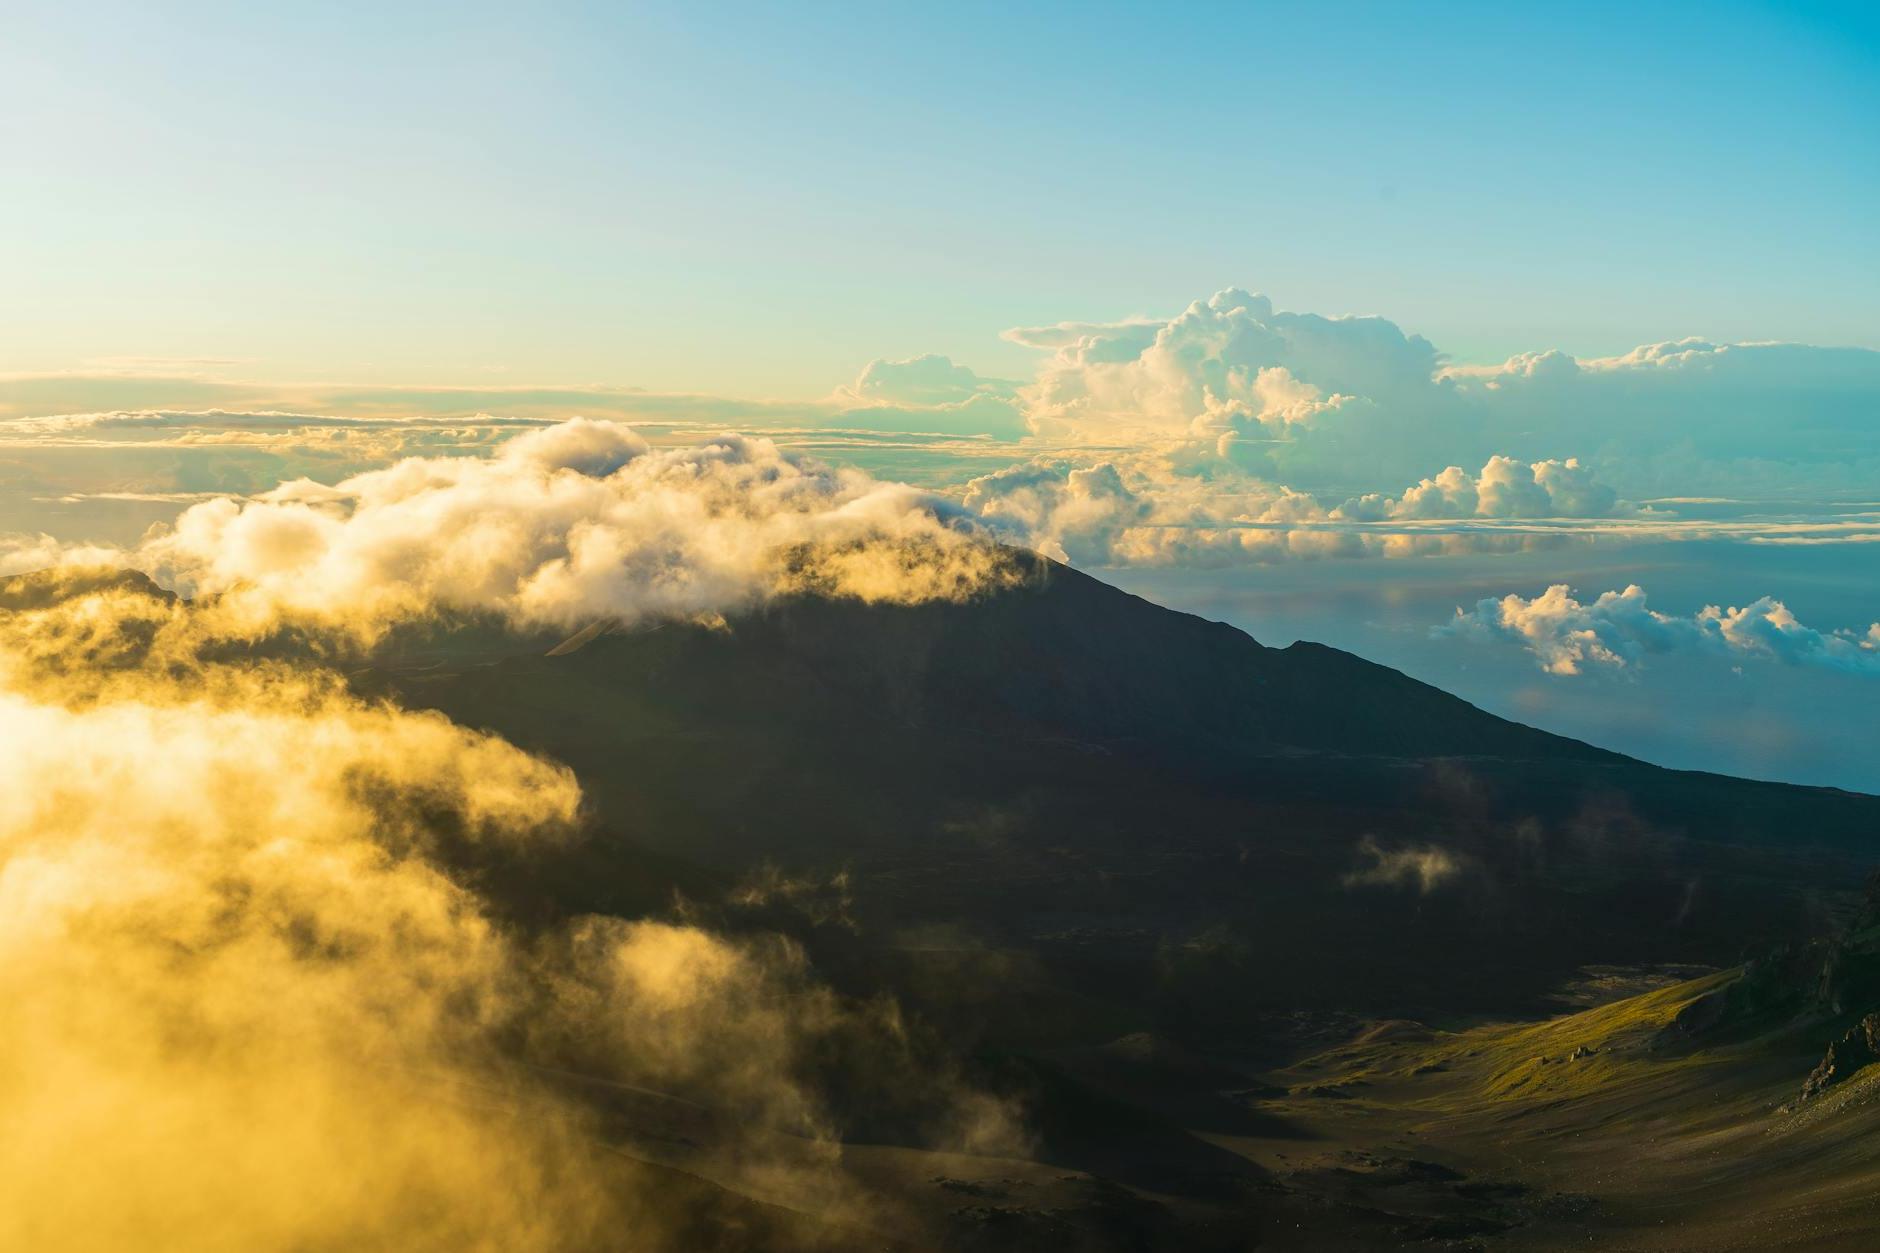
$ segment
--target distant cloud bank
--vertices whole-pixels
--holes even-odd
[[[1431,343],[1380,317],[1334,317],[1278,311],[1265,296],[1229,288],[1169,319],[1017,328],[1006,339],[1048,353],[1035,380],[1017,393],[1027,419],[1039,437],[1061,442],[1183,441],[1203,446],[1250,471],[1309,488],[1367,480],[1373,485],[1429,472],[1430,463],[1474,464],[1501,453],[1526,462],[1577,457],[1626,494],[1641,496],[1743,485],[1880,484],[1880,453],[1872,442],[1880,421],[1880,351],[1788,344],[1717,344],[1696,338],[1643,346],[1619,357],[1580,360],[1557,350],[1523,354],[1495,366],[1450,366]]]
[[[1880,539],[1880,513],[1748,523],[1686,515],[1694,498],[1741,495],[1820,501],[1880,494],[1880,351],[1681,339],[1592,360],[1544,350],[1487,366],[1454,366],[1434,344],[1386,319],[1282,311],[1267,297],[1231,287],[1172,316],[1012,328],[1003,338],[1041,354],[1030,380],[993,379],[938,353],[873,361],[820,399],[774,402],[607,387],[268,386],[173,374],[0,379],[0,480],[18,502],[200,500],[165,542],[178,579],[268,581],[296,526],[310,545],[341,544],[321,558],[316,578],[290,561],[281,586],[313,588],[390,571],[363,537],[380,515],[417,519],[410,534],[456,552],[411,500],[386,496],[427,475],[431,501],[522,485],[521,458],[573,430],[636,430],[652,443],[622,475],[575,476],[611,485],[584,528],[521,562],[535,599],[557,581],[577,605],[605,599],[606,563],[643,568],[645,535],[686,559],[662,596],[731,557],[718,545],[735,515],[768,544],[788,533],[921,524],[940,536],[966,526],[1088,566],[1221,566],[1315,559],[1467,554],[1678,536],[1790,545],[1860,544]],[[697,524],[716,538],[694,551],[681,543],[673,475],[691,464],[710,469],[690,487],[724,506]],[[348,504],[289,498],[301,478],[337,485]],[[16,569],[48,541],[16,537],[0,561]],[[506,494],[494,511],[564,507],[550,491],[532,504]],[[780,512],[751,514],[752,501],[783,501],[787,482],[802,488]],[[871,473],[829,470],[805,453],[862,463]],[[17,528],[29,511],[0,507],[0,528]],[[751,491],[729,506],[733,478]]]
[[[43,538],[19,541],[0,555],[0,569],[101,561],[139,569],[188,597],[212,597],[232,630],[265,630],[279,620],[309,622],[369,636],[393,623],[444,611],[497,614],[519,625],[574,626],[602,618],[622,622],[726,613],[771,595],[800,591],[900,602],[959,596],[1002,576],[1006,562],[955,504],[933,494],[785,453],[769,440],[729,436],[688,447],[655,449],[623,424],[578,419],[518,435],[484,457],[411,457],[328,485],[301,478],[249,499],[222,497],[193,505],[129,550],[63,549]]]
[[[1531,599],[1514,594],[1480,600],[1472,610],[1458,610],[1454,621],[1436,629],[1437,634],[1520,643],[1552,674],[1577,675],[1590,668],[1624,669],[1639,665],[1647,655],[1692,651],[1734,659],[1759,659],[1880,676],[1880,621],[1860,632],[1846,629],[1823,631],[1800,622],[1781,601],[1766,596],[1742,607],[1707,606],[1686,618],[1649,609],[1645,590],[1634,584],[1584,603],[1574,598],[1567,584],[1556,584]]]

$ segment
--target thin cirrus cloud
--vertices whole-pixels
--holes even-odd
[[[1752,659],[1880,676],[1880,622],[1861,630],[1822,630],[1803,623],[1780,601],[1767,596],[1740,607],[1707,606],[1690,616],[1668,615],[1649,608],[1645,590],[1635,584],[1582,603],[1565,584],[1556,584],[1531,599],[1516,594],[1484,599],[1434,631],[1436,635],[1516,642],[1532,654],[1544,670],[1557,675],[1578,675],[1590,669],[1624,670],[1640,666],[1648,655],[1691,651],[1738,661]]]
[[[129,373],[0,376],[0,442],[46,441],[88,430],[101,435],[115,427],[240,428],[290,431],[317,426],[394,427],[448,421],[489,425],[548,424],[575,416],[606,417],[628,422],[687,423],[767,429],[793,426],[866,427],[1016,438],[1025,432],[1024,418],[1015,401],[1017,383],[981,377],[941,356],[929,355],[902,360],[876,359],[851,382],[810,400],[771,400],[604,385],[478,386],[312,384]]]

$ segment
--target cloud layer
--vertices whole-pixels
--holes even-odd
[[[307,445],[333,457],[348,440],[379,447],[383,458],[438,447],[436,424],[456,424],[466,440],[488,441],[503,424],[550,423],[578,415],[634,422],[766,430],[870,427],[881,432],[939,431],[1012,439],[1024,433],[1056,450],[1184,445],[1270,480],[1333,498],[1391,492],[1449,465],[1476,466],[1499,454],[1527,464],[1576,458],[1616,492],[1633,499],[1720,492],[1870,491],[1880,487],[1873,423],[1880,412],[1880,351],[1806,345],[1673,339],[1616,356],[1580,359],[1555,349],[1521,353],[1497,365],[1452,366],[1431,342],[1380,316],[1336,317],[1281,310],[1268,297],[1229,287],[1171,317],[1016,328],[1004,338],[1042,354],[1032,381],[992,379],[938,354],[870,362],[853,381],[811,401],[765,401],[609,387],[271,385],[160,373],[0,378],[0,445],[93,439]]]
[[[1261,564],[1302,559],[1499,551],[1558,542],[1559,534],[1428,528],[1430,522],[1633,518],[1641,515],[1573,459],[1525,464],[1497,455],[1476,476],[1454,465],[1395,496],[1373,493],[1329,507],[1309,494],[1249,476],[1229,466],[1196,463],[1178,452],[1156,456],[1043,456],[971,480],[964,496],[965,506],[1008,537],[1058,559],[1089,566]]]
[[[1015,1130],[1001,1104],[902,1054],[904,1031],[880,1006],[851,1006],[817,983],[798,949],[778,937],[731,938],[676,920],[577,919],[545,934],[520,933],[452,871],[446,847],[499,846],[532,858],[578,838],[580,792],[568,771],[442,718],[354,700],[337,676],[301,663],[206,660],[198,609],[119,577],[54,571],[0,591],[0,996],[11,1009],[0,1047],[1,1164],[12,1187],[0,1215],[0,1245],[44,1249],[462,1248],[687,1247],[669,1191],[602,1145],[604,1127],[559,1077],[573,1071],[671,1111],[726,1108],[717,1177],[738,1179],[749,1146],[769,1181],[853,1222],[873,1219],[831,1167],[834,1123],[809,1064],[835,1036],[864,1034],[869,1056],[935,1110],[937,1143],[1011,1148]]]
[[[1489,553],[1585,543],[1697,538],[1812,545],[1871,542],[1875,518],[1690,519],[1676,497],[1753,492],[1819,499],[1880,490],[1880,352],[1682,339],[1584,361],[1556,351],[1521,354],[1496,366],[1451,366],[1430,342],[1381,317],[1331,317],[1280,310],[1264,296],[1231,287],[1172,316],[1012,329],[1005,338],[1043,354],[1031,383],[988,378],[942,355],[876,360],[820,401],[771,403],[604,388],[261,388],[181,378],[143,380],[186,396],[272,400],[242,409],[129,408],[45,414],[27,407],[57,380],[0,380],[17,416],[2,421],[0,530],[39,529],[41,514],[108,519],[108,537],[127,543],[171,501],[201,501],[165,539],[138,546],[137,562],[184,590],[241,596],[262,610],[380,620],[432,603],[547,623],[596,614],[711,612],[799,583],[865,596],[919,595],[914,547],[963,556],[944,534],[977,520],[1005,540],[1085,565],[1228,565],[1322,558]],[[531,460],[532,437],[576,409],[646,419],[652,444],[603,475]],[[9,540],[0,568],[25,568],[48,542],[33,534]],[[772,440],[700,434],[722,422],[770,429]],[[866,465],[873,478],[823,468],[805,451]],[[971,583],[978,574],[957,569],[940,580]],[[331,412],[288,402],[326,400]]]
[[[524,1248],[555,1245],[541,1215],[559,1211],[575,1234],[618,1219],[579,1148],[575,1119],[488,1055],[483,1036],[518,1008],[517,956],[476,902],[423,856],[428,805],[478,840],[547,838],[572,819],[579,795],[566,772],[433,718],[362,707],[311,675],[220,670],[179,681],[162,669],[103,672],[78,648],[169,610],[94,592],[0,621],[6,644],[0,720],[9,750],[0,761],[0,993],[14,1009],[0,1051],[0,1097],[10,1113],[0,1152],[14,1198],[0,1215],[0,1242],[12,1247],[279,1247],[418,1239],[473,1244],[494,1232]],[[489,1102],[453,1098],[452,1086],[492,1091]]]
[[[784,453],[771,441],[730,436],[687,448],[654,449],[628,428],[607,421],[575,420],[521,434],[484,457],[413,457],[327,485],[298,479],[254,499],[218,498],[194,505],[119,559],[187,597],[213,599],[226,620],[258,632],[285,620],[345,628],[368,637],[392,623],[441,611],[496,614],[520,625],[568,627],[603,618],[621,622],[730,612],[771,595],[808,591],[872,600],[909,601],[965,595],[1007,575],[1005,556],[984,541],[957,506],[929,493]],[[20,547],[28,560],[45,546]]]

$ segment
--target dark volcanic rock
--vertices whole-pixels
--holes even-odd
[[[1880,1012],[1867,1014],[1840,1039],[1830,1045],[1823,1059],[1804,1083],[1801,1095],[1806,1100],[1850,1078],[1863,1068],[1880,1060]]]

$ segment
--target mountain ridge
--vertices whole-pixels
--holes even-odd
[[[1671,771],[1497,717],[1406,675],[1318,644],[1270,649],[1234,627],[1166,609],[1066,568],[1034,558],[1032,579],[961,602],[891,605],[800,597],[770,602],[713,625],[682,623],[602,634],[567,650],[567,632],[484,658],[416,639],[354,679],[361,690],[440,711],[571,765],[589,795],[605,843],[622,841],[735,878],[763,866],[808,879],[847,874],[859,913],[886,930],[949,926],[983,943],[1039,955],[1079,997],[1112,986],[1151,999],[1168,991],[1169,946],[1213,945],[1191,1007],[1211,1014],[1220,986],[1247,982],[1270,1004],[1317,1002],[1339,987],[1399,1010],[1531,1003],[1585,963],[1637,961],[1734,963],[1749,947],[1799,935],[1852,898],[1879,846],[1880,800],[1851,793]],[[1231,956],[1279,946],[1311,954],[1284,969]]]

